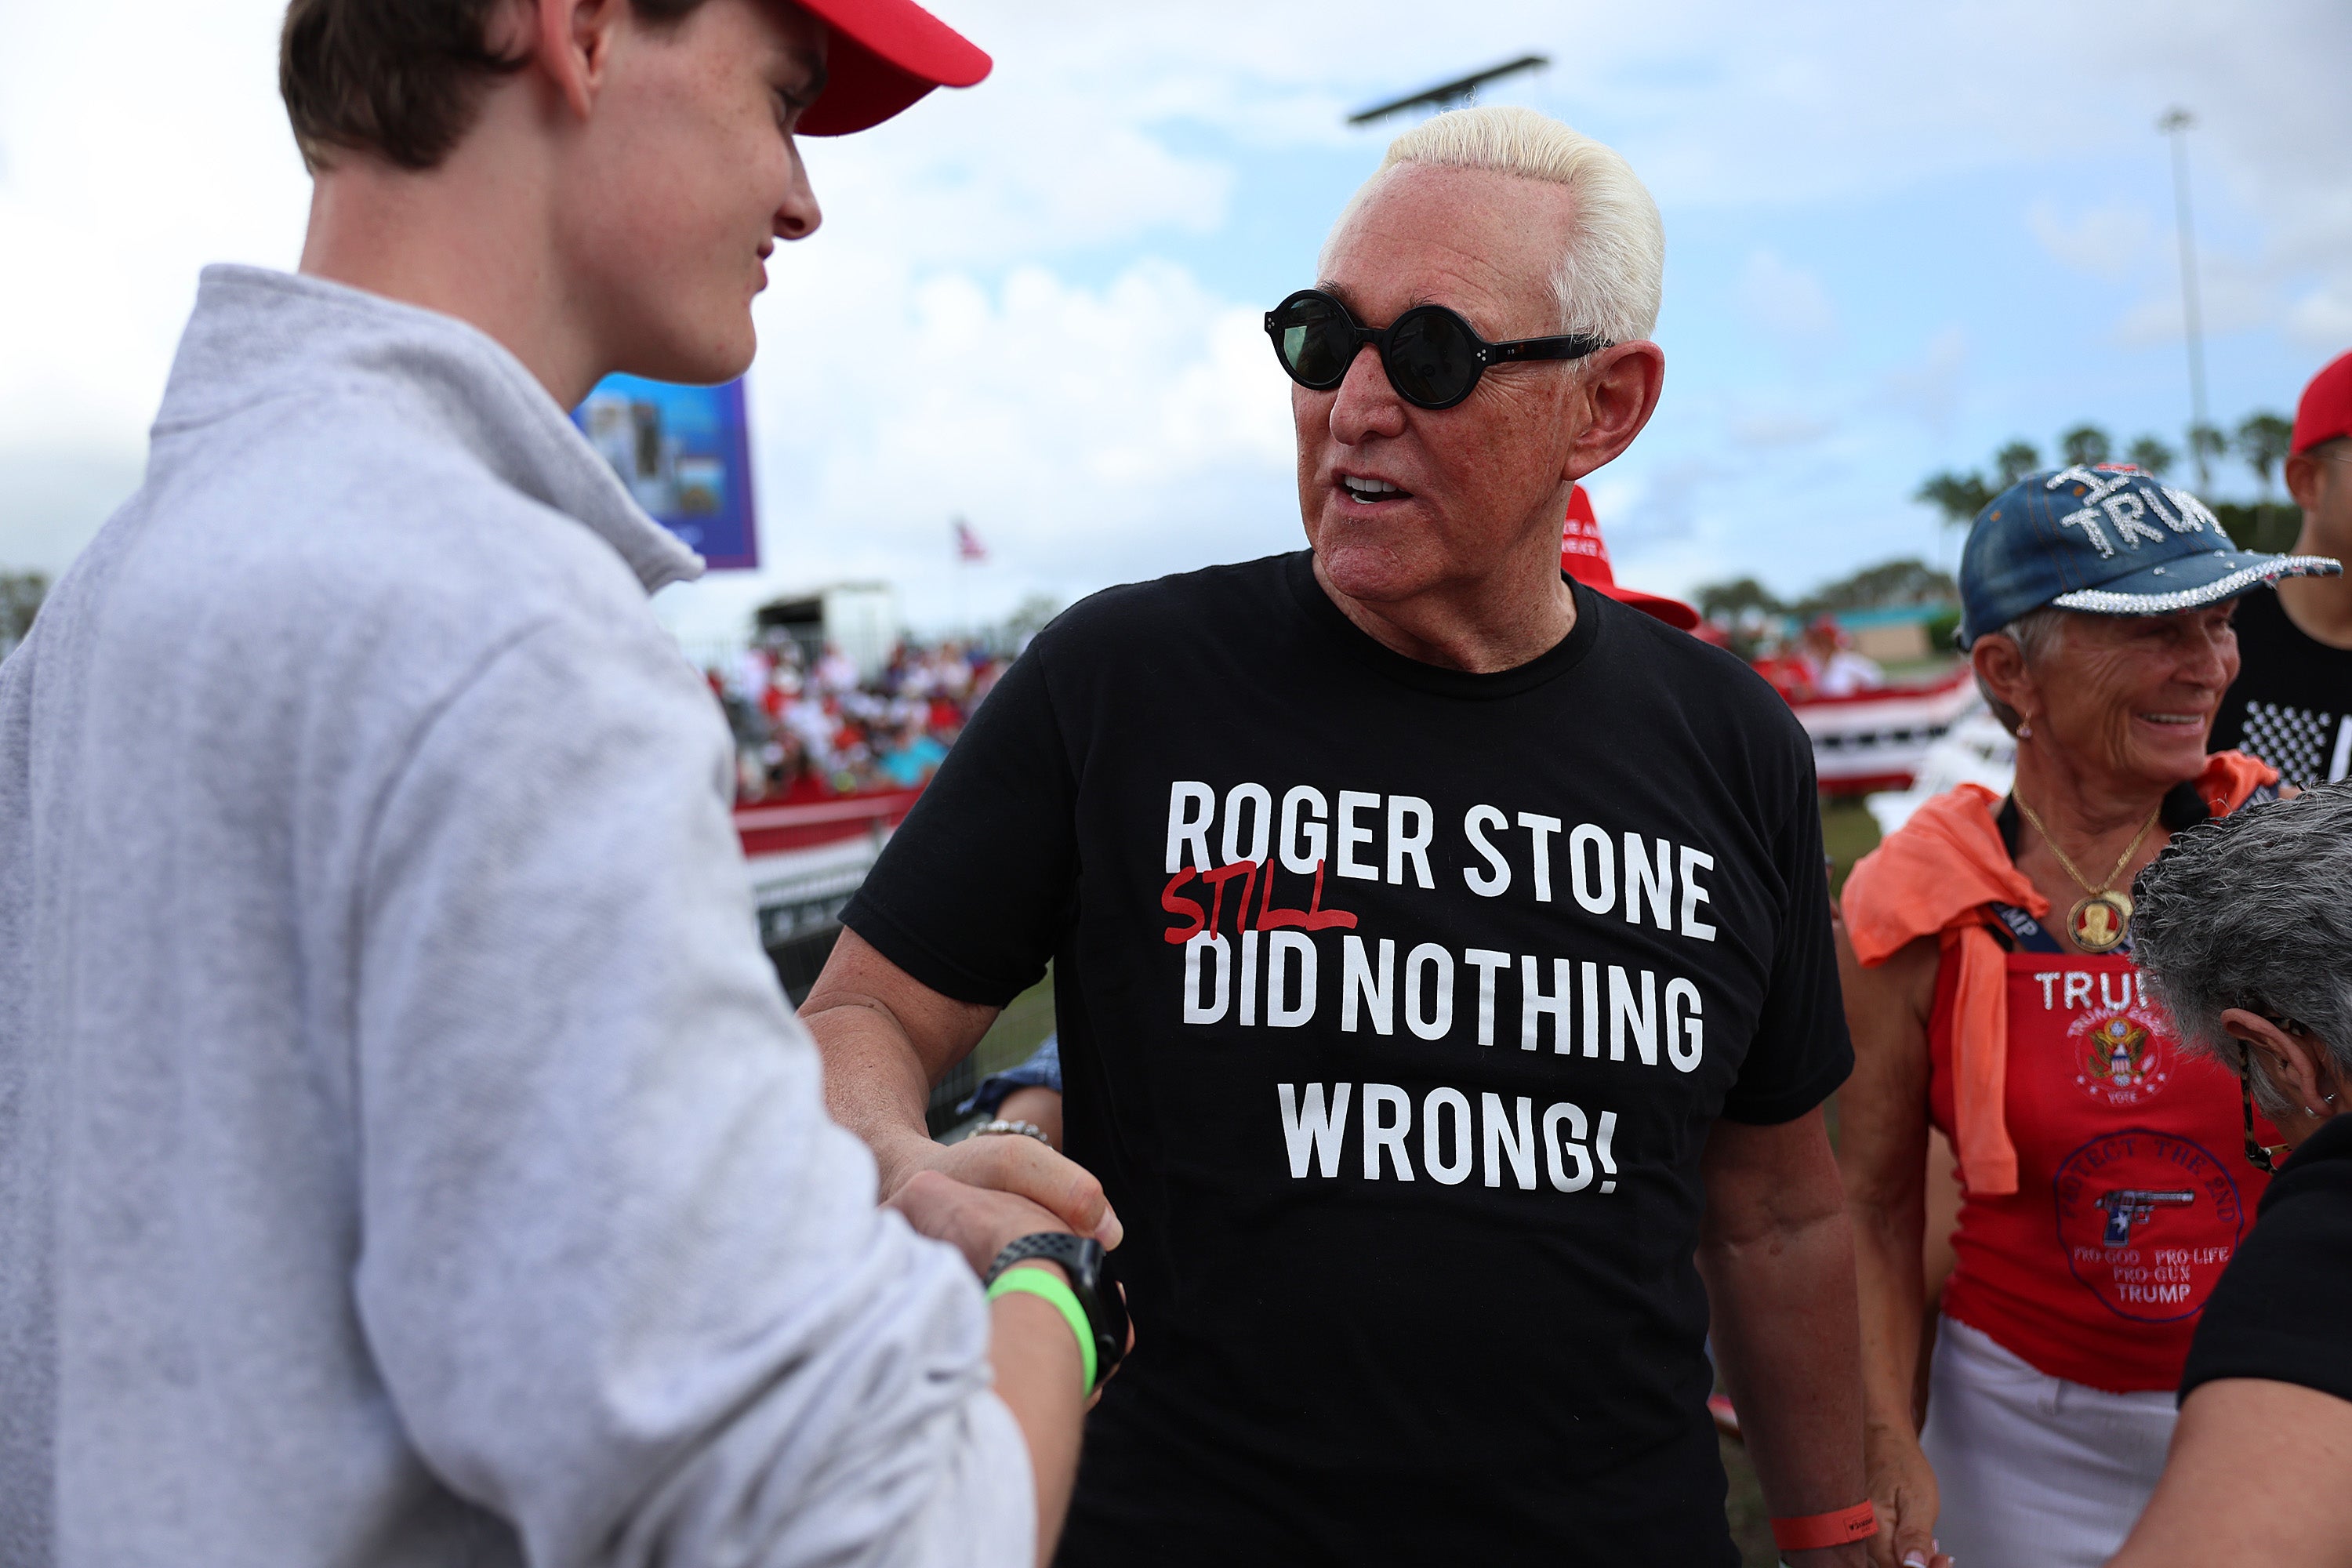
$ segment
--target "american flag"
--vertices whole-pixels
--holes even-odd
[[[960,518],[953,522],[953,530],[956,556],[961,562],[973,563],[984,561],[988,553],[986,546],[966,521]]]

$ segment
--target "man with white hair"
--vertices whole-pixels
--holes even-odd
[[[1003,679],[844,916],[847,930],[803,1012],[824,1051],[830,1105],[877,1150],[886,1191],[928,1168],[1056,1201],[1068,1164],[1039,1139],[989,1135],[944,1148],[924,1136],[925,1093],[1053,962],[1066,1089],[1066,1149],[1107,1191],[1139,1346],[1091,1421],[1063,1563],[1202,1561],[1734,1563],[1708,1398],[1708,1328],[1790,1562],[1861,1563],[1866,1537],[1852,1247],[1820,1104],[1848,1073],[1809,748],[1781,702],[1736,660],[1562,575],[1560,525],[1572,484],[1625,450],[1656,406],[1662,234],[1651,198],[1617,154],[1530,110],[1479,108],[1439,116],[1401,139],[1334,226],[1315,287],[1286,299],[1266,322],[1293,393],[1307,551],[1105,592],[1049,626]]]

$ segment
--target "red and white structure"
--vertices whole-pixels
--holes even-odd
[[[1982,701],[1964,664],[1932,684],[1886,687],[1843,697],[1822,697],[1790,703],[1793,711],[1811,740],[1820,787],[1824,794],[1845,795],[1909,789],[1934,745]]]

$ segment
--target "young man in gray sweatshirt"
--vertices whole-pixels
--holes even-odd
[[[729,815],[730,746],[707,691],[649,614],[646,595],[702,564],[642,513],[564,416],[608,371],[708,382],[744,371],[765,258],[820,220],[793,136],[855,131],[987,71],[987,57],[904,0],[294,0],[281,81],[317,190],[300,273],[209,268],[155,424],[146,482],[59,584],[29,638],[0,669],[0,1562],[22,1568],[173,1564],[1026,1563],[1049,1554],[1074,1468],[1089,1359],[1054,1301],[1016,1292],[987,1304],[966,1261],[1064,1222],[1033,1205],[941,1181],[881,1212],[866,1150],[824,1118],[816,1058],[761,954]],[[1116,1225],[1081,1183],[1062,1207],[1110,1241]]]

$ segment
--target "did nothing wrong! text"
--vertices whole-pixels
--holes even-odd
[[[1497,900],[1559,908],[1532,929],[1557,931],[1567,945],[1636,930],[1709,953],[1717,948],[1708,851],[1663,838],[1480,803],[1461,811],[1459,841],[1441,844],[1439,809],[1415,795],[1242,783],[1221,794],[1202,781],[1171,782],[1160,899],[1165,943],[1182,949],[1178,1017],[1202,1031],[1309,1030],[1320,1037],[1397,1037],[1489,1055],[1498,1047],[1579,1064],[1586,1087],[1562,1083],[1572,1096],[1361,1081],[1276,1083],[1287,1173],[1297,1181],[1360,1174],[1365,1182],[1416,1182],[1606,1194],[1618,1191],[1617,1110],[1593,1106],[1589,1069],[1694,1075],[1707,1057],[1703,987],[1691,976],[1595,942],[1586,952],[1540,952],[1373,934],[1362,915],[1333,902],[1348,883],[1380,885],[1384,922],[1433,897],[1432,921],[1446,926]]]

